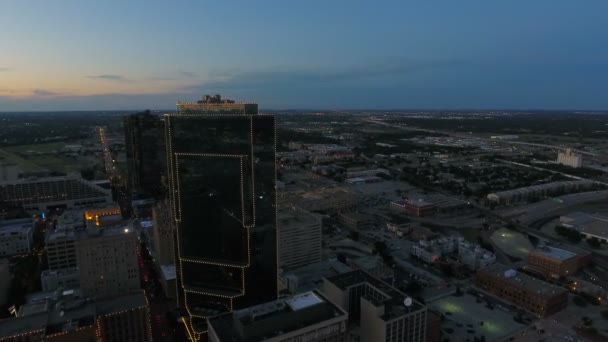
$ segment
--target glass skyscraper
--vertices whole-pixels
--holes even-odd
[[[176,256],[179,305],[185,308],[190,318],[190,329],[197,334],[206,333],[206,318],[277,298],[276,174],[275,165],[275,118],[271,115],[258,115],[256,104],[238,104],[215,96],[193,104],[178,104],[177,114],[164,115],[170,202],[176,223]]]
[[[164,154],[163,139],[163,119],[158,115],[153,115],[148,111],[129,115],[124,117],[125,140],[128,171],[128,182],[131,195],[159,197],[162,189],[161,178],[166,170]]]

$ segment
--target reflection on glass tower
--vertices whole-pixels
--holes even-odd
[[[190,318],[189,327],[198,337],[206,332],[206,318],[240,308],[277,298],[277,268],[275,138],[275,116],[257,114],[257,105],[235,103],[215,96],[193,104],[178,104],[177,114],[165,114],[165,133],[171,204],[176,224],[178,287],[180,305],[185,308]]]

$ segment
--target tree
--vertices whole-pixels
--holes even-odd
[[[593,237],[589,239],[587,239],[587,241],[588,245],[592,248],[596,249],[601,247],[601,243],[597,237]]]
[[[387,247],[385,242],[381,241],[376,241],[374,244],[374,249],[378,254],[382,254],[386,251]]]
[[[573,298],[574,305],[575,304],[580,307],[584,307],[587,306],[587,303],[584,298],[580,297],[581,296],[577,296]]]

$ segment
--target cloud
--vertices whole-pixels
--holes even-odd
[[[146,80],[151,81],[175,81],[185,79],[191,79],[199,77],[200,76],[196,73],[189,71],[179,71],[173,76],[157,76],[146,78]]]
[[[32,95],[34,96],[47,97],[58,96],[62,96],[66,95],[66,94],[48,90],[42,89],[33,89],[32,91]]]
[[[130,82],[130,80],[120,75],[106,74],[100,74],[102,75],[98,75],[86,76],[86,78],[101,80],[104,80],[116,82]]]
[[[195,78],[199,76],[197,73],[189,71],[181,71],[178,73],[181,77],[188,78]]]
[[[0,67],[0,72],[7,72],[15,70],[13,69],[15,68],[5,67]]]
[[[150,78],[146,78],[146,80],[151,81],[174,81],[179,79],[180,78],[172,77],[148,77]]]

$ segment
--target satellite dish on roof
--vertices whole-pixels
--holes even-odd
[[[413,303],[412,298],[408,297],[404,299],[403,303],[406,307],[410,307],[412,304]]]

